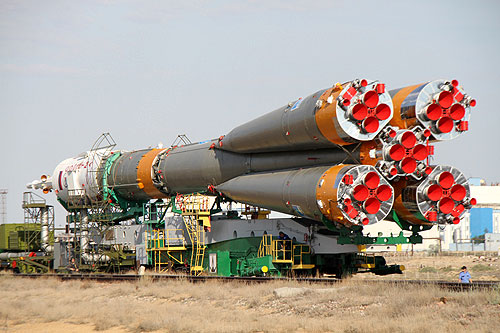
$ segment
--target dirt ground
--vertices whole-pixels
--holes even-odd
[[[383,253],[388,265],[395,264],[404,265],[405,269],[402,275],[390,275],[382,277],[376,277],[372,274],[356,274],[352,279],[371,279],[375,278],[380,279],[405,279],[458,281],[458,276],[462,266],[466,266],[471,274],[473,281],[500,281],[500,261],[498,256],[491,253],[471,254],[460,254],[436,256],[431,256],[421,253],[416,253],[412,256],[408,254]]]
[[[401,278],[402,276],[377,277],[371,274],[358,275],[341,283],[330,286],[314,285],[292,281],[281,281],[250,285],[232,282],[225,283],[214,281],[193,284],[185,281],[168,281],[152,282],[147,276],[138,282],[104,283],[85,281],[61,281],[51,278],[34,279],[22,278],[0,273],[0,332],[163,332],[409,332],[497,332],[500,325],[500,289],[454,292],[431,286],[399,286],[380,284],[366,284],[362,280],[368,278]],[[484,265],[493,269],[471,270],[474,279],[491,279],[499,276],[498,262],[485,257],[415,257],[388,257],[388,263],[402,263],[408,266],[406,278],[418,273],[422,279],[428,274],[436,278],[447,277],[455,281],[459,268],[464,264],[469,266]]]

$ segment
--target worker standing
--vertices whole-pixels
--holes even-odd
[[[471,283],[472,281],[470,273],[467,271],[467,267],[466,266],[462,266],[462,270],[459,274],[459,282],[464,283]]]
[[[75,257],[71,258],[70,262],[67,267],[67,270],[71,273],[78,272],[79,270],[77,265],[75,261]]]
[[[290,237],[286,234],[284,232],[280,231],[279,234],[278,239],[281,240],[290,240]]]

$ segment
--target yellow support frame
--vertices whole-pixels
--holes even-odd
[[[285,240],[273,239],[272,234],[264,234],[258,252],[258,257],[263,257],[269,255],[272,257],[272,263],[293,263],[292,248],[292,240]]]
[[[261,241],[258,252],[258,257],[262,257],[270,255],[272,255],[271,246],[272,248],[272,235],[264,234]]]
[[[281,240],[277,239],[279,240],[273,240],[272,254],[273,256],[273,262],[278,263],[292,263],[293,265],[292,240]]]
[[[264,234],[258,250],[258,257],[271,256],[273,263],[286,264],[292,264],[292,269],[311,269],[316,266],[313,264],[303,264],[303,255],[312,253],[309,245],[304,245],[300,244],[294,245],[292,240],[287,240],[273,239],[273,236],[269,234]]]
[[[310,254],[311,254],[311,249],[309,245],[303,245],[299,244],[301,245],[294,245],[293,248],[293,262],[292,269],[311,269],[315,267],[315,264],[304,264],[303,261],[303,255]],[[307,251],[304,250],[304,248],[307,248]],[[297,255],[297,251],[298,249],[298,253]]]
[[[153,229],[151,232],[145,231],[146,250],[148,254],[152,252],[153,264],[155,272],[164,272],[168,271],[171,265],[172,261],[174,261],[181,264],[184,263],[183,257],[183,253],[186,249],[186,245],[184,236],[180,237],[170,237],[170,231],[179,232],[183,235],[183,229],[166,229],[166,233],[164,229]],[[177,253],[177,257],[173,255]],[[178,245],[180,243],[183,245]]]

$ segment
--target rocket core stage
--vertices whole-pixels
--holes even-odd
[[[437,80],[425,84],[387,91],[384,83],[365,79],[356,79],[299,99],[232,130],[226,135],[214,140],[163,149],[146,149],[134,151],[118,151],[106,148],[93,149],[76,157],[65,160],[56,167],[52,175],[28,184],[28,188],[41,189],[45,192],[54,191],[63,205],[76,200],[83,202],[104,200],[123,209],[155,199],[170,197],[179,194],[202,193],[223,196],[232,200],[329,223],[349,227],[376,223],[383,219],[396,217],[414,225],[458,223],[462,215],[474,204],[465,176],[454,167],[429,165],[429,156],[433,154],[433,147],[428,142],[452,139],[467,131],[471,107],[477,103],[455,81]]]

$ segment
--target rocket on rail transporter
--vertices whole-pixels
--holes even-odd
[[[388,90],[383,82],[366,79],[357,79],[325,89],[289,103],[254,120],[248,122],[213,140],[161,149],[152,148],[129,151],[101,148],[89,151],[63,161],[56,166],[52,174],[27,184],[28,188],[54,192],[63,206],[75,199],[86,201],[104,200],[125,210],[130,203],[138,204],[182,194],[203,193],[288,214],[304,217],[331,225],[347,227],[374,224],[384,219],[403,220],[412,225],[457,224],[462,216],[474,203],[466,177],[456,167],[429,164],[434,144],[440,141],[453,139],[467,131],[472,107],[476,106],[476,101],[466,93],[456,80],[437,80],[392,90]]]

